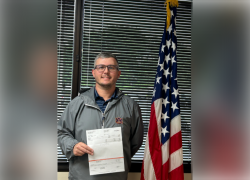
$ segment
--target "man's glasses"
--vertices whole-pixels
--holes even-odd
[[[95,68],[98,72],[102,72],[105,71],[106,67],[107,67],[110,72],[114,72],[118,70],[119,70],[118,66],[114,65],[106,65],[108,66],[104,65],[96,65]]]

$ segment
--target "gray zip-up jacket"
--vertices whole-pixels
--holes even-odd
[[[117,98],[110,100],[103,114],[99,107],[95,102],[94,88],[91,89],[74,98],[68,105],[64,111],[58,123],[58,143],[64,153],[69,161],[69,180],[127,180],[127,176],[131,163],[131,158],[141,146],[143,139],[143,126],[140,109],[136,102],[120,91],[118,91]],[[101,129],[103,125],[104,128],[121,127],[122,129],[122,134],[123,148],[125,168],[125,172],[121,172],[90,176],[89,173],[88,154],[81,156],[74,156],[73,152],[73,148],[79,141],[87,144],[86,135],[86,130]],[[116,118],[122,118],[123,122],[122,124],[116,124]]]

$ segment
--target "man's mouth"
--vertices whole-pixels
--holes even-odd
[[[106,76],[101,78],[105,78],[110,79],[110,77]]]

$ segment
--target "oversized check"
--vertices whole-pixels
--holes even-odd
[[[125,171],[124,166],[124,162],[123,147],[122,138],[121,127],[116,127],[114,128],[109,128],[92,130],[88,130],[86,131],[87,139],[87,145],[93,149],[94,151],[94,155],[89,155],[88,154],[90,175],[104,174],[109,173],[120,172]]]

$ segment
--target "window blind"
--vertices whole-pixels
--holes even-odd
[[[83,89],[91,87],[95,85],[95,81],[92,75],[91,70],[93,69],[95,56],[102,51],[109,51],[116,54],[122,74],[117,82],[117,87],[136,101],[139,105],[141,109],[144,126],[144,138],[143,145],[132,159],[136,161],[141,161],[143,157],[146,137],[149,123],[151,103],[155,77],[158,61],[158,55],[161,39],[166,18],[166,10],[164,6],[165,1],[159,0],[143,0],[139,1],[127,0],[84,0],[84,7],[83,36],[81,88]],[[178,69],[177,73],[180,98],[180,106],[182,131],[183,161],[191,161],[191,12],[192,10],[191,1],[179,1],[179,6],[177,9],[176,32],[177,36],[177,53]]]
[[[57,83],[57,119],[59,119],[62,113],[71,99],[72,81],[72,70],[73,64],[72,60],[73,56],[73,52],[74,30],[74,0],[58,0],[57,15],[57,53],[58,57],[57,70],[57,78],[58,76]],[[63,155],[61,150],[58,146],[57,152],[58,162],[67,162],[65,155]]]

